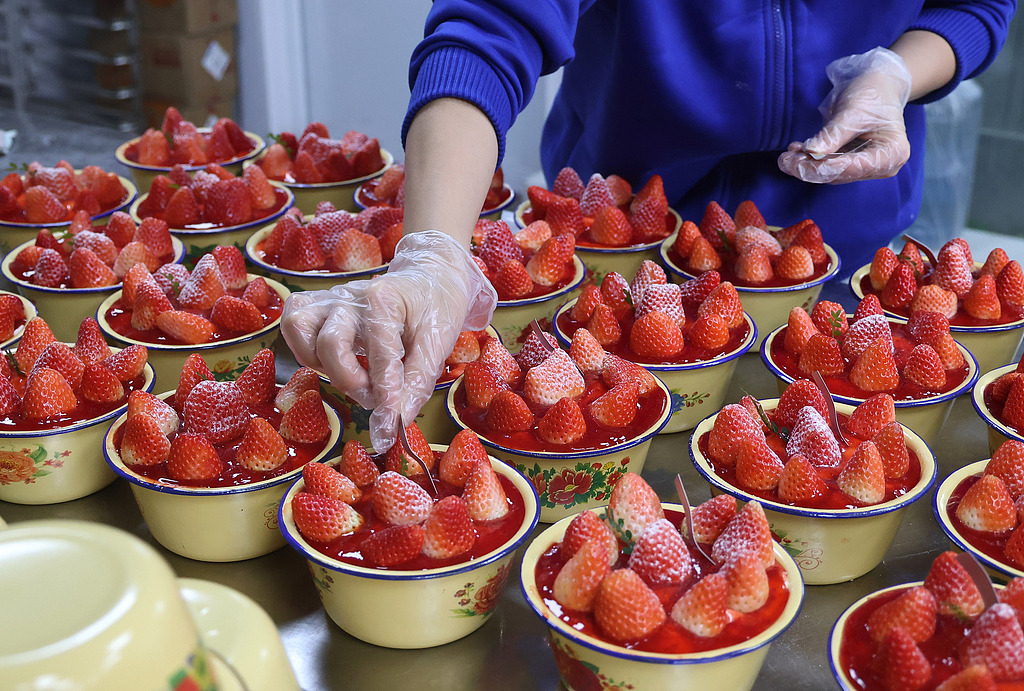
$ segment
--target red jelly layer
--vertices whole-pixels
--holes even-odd
[[[761,283],[755,283],[739,278],[734,269],[737,256],[734,252],[718,253],[722,261],[722,266],[716,269],[721,276],[721,280],[731,282],[738,287],[761,288],[772,288],[789,287],[811,282],[822,277],[833,268],[831,259],[814,265],[814,271],[810,277],[798,280],[788,279],[775,275],[768,280]],[[687,268],[687,262],[674,248],[669,248],[667,253],[670,260],[678,269],[694,276],[700,275],[700,273],[691,273]]]
[[[1008,428],[1020,434],[1024,433],[1016,427],[1003,419],[1003,411],[1005,404],[1005,400],[1001,402],[997,402],[993,399],[992,392],[993,387],[998,378],[988,384],[983,391],[983,400],[989,411],[995,419]]]
[[[128,466],[136,473],[163,484],[187,487],[229,487],[246,485],[281,476],[304,465],[323,452],[326,447],[327,440],[311,444],[305,444],[284,440],[288,448],[287,460],[277,468],[264,472],[252,471],[236,463],[236,453],[242,436],[232,441],[214,445],[220,458],[225,463],[225,470],[220,476],[206,480],[180,480],[170,477],[166,462],[149,466]],[[283,414],[272,402],[250,407],[250,417],[262,417],[278,429]],[[114,445],[119,453],[124,430],[124,424],[115,431]],[[175,397],[171,396],[167,401],[171,406]]]
[[[34,283],[35,267],[21,263],[16,257],[11,263],[9,267],[13,275],[17,278],[25,282],[30,284]],[[60,250],[66,260],[71,255],[71,248],[64,248],[71,238],[68,236],[63,236],[56,241]],[[75,289],[70,282],[69,276],[56,287],[60,289]],[[173,256],[163,257],[165,263],[169,263]],[[120,286],[122,282],[118,281],[109,287]],[[103,232],[100,228],[97,232]]]
[[[374,178],[363,183],[357,191],[356,199],[363,207],[390,206],[390,201],[379,199],[375,193],[381,178]],[[492,212],[510,200],[513,195],[512,190],[503,187],[489,189],[483,204],[481,214],[486,214]]]
[[[181,341],[170,336],[155,328],[143,331],[135,329],[131,326],[132,311],[118,298],[104,314],[108,324],[117,334],[139,342],[160,345],[187,345]],[[261,330],[282,316],[283,302],[277,292],[271,288],[269,304],[260,309],[263,320]],[[236,338],[244,334],[220,329],[217,325],[208,343],[223,341]],[[182,310],[201,315],[208,319],[212,310]],[[239,298],[245,289],[229,289],[226,293]],[[176,298],[170,297],[173,309],[184,309],[177,305]]]
[[[712,458],[708,451],[710,431],[702,434],[698,441],[698,448],[712,467],[716,475],[730,485],[762,499],[781,504],[812,509],[826,509],[830,510],[860,508],[865,506],[844,493],[838,486],[838,476],[863,440],[850,432],[846,424],[849,417],[839,414],[840,428],[845,438],[851,442],[849,446],[841,447],[842,459],[836,467],[816,469],[828,488],[828,492],[823,496],[814,500],[798,504],[781,500],[775,490],[768,491],[749,488],[740,483],[737,477],[735,465],[727,466]],[[906,494],[909,490],[917,485],[921,478],[921,466],[920,459],[914,451],[908,447],[910,465],[906,474],[898,478],[887,478],[885,494],[880,503],[890,501]],[[777,434],[769,432],[765,434],[768,444],[785,464],[789,457],[785,451],[785,442]]]
[[[568,559],[557,543],[539,557],[534,573],[540,595],[548,609],[563,622],[578,631],[592,637],[627,649],[664,654],[687,654],[720,649],[735,645],[752,638],[766,630],[778,620],[788,603],[789,593],[785,570],[777,562],[767,569],[770,591],[768,601],[758,610],[745,614],[730,610],[730,621],[719,635],[712,637],[700,637],[680,627],[667,615],[663,624],[645,638],[624,643],[609,640],[603,635],[592,614],[565,609],[554,599],[553,588],[555,578]],[[701,555],[690,540],[684,537],[693,559],[696,575],[684,584],[652,588],[661,601],[668,615],[677,600],[700,578],[717,571],[719,567]],[[682,512],[665,510],[666,517],[678,528],[683,518]],[[625,568],[628,563],[628,556],[621,551],[615,568]]]
[[[511,480],[499,474],[499,479],[507,497],[508,513],[500,519],[489,521],[474,521],[476,539],[471,549],[462,554],[445,559],[435,559],[421,554],[413,559],[391,567],[381,567],[366,560],[360,550],[362,542],[375,533],[391,526],[376,517],[372,509],[372,489],[366,491],[361,500],[352,506],[363,516],[365,523],[360,529],[328,543],[306,540],[315,549],[326,556],[352,565],[373,569],[406,571],[440,568],[465,563],[486,556],[508,542],[522,526],[525,519],[525,504],[522,496]],[[438,479],[436,469],[431,473],[438,490],[434,496],[430,484],[423,474],[410,478],[422,486],[436,501],[451,495],[461,495],[462,490]],[[435,460],[441,455],[435,452]]]
[[[872,596],[850,614],[843,627],[839,656],[839,664],[857,688],[866,691],[884,691],[874,672],[874,654],[876,646],[869,633],[867,622],[873,612],[883,605],[897,598],[913,586],[908,586]],[[938,614],[935,635],[917,645],[932,667],[932,677],[918,691],[932,691],[944,681],[963,670],[956,650],[969,632],[973,622],[961,620],[954,616]],[[997,682],[997,688],[1001,691],[1024,691],[1024,681],[1012,682]]]
[[[975,549],[991,559],[1016,569],[1021,569],[1024,565],[1012,564],[1005,554],[1005,546],[1013,530],[996,533],[975,530],[963,524],[957,516],[956,512],[963,497],[966,493],[977,481],[982,475],[973,475],[962,480],[954,489],[950,495],[945,507],[946,514],[951,524],[962,537]]]
[[[653,425],[662,415],[668,402],[664,392],[659,388],[641,396],[638,402],[636,416],[632,423],[622,428],[603,427],[589,413],[589,403],[607,391],[608,387],[595,375],[589,374],[585,376],[586,386],[584,393],[576,399],[586,421],[587,431],[580,439],[570,444],[562,445],[548,443],[538,437],[535,424],[532,430],[508,433],[489,431],[486,419],[486,409],[471,406],[467,403],[464,385],[459,385],[454,394],[455,412],[459,419],[477,434],[498,445],[522,451],[568,453],[604,449],[634,439]],[[538,421],[546,410],[534,408],[533,413]],[[523,394],[520,388],[516,393]]]
[[[25,208],[25,195],[22,194],[17,197],[17,206],[7,212],[0,214],[0,221],[11,223],[18,223],[36,225],[27,219]],[[124,189],[124,195],[115,203],[107,205],[101,205],[100,210],[94,217],[109,211],[125,203],[129,197],[128,191]],[[64,218],[57,222],[67,222],[73,219],[73,209],[75,202],[75,198],[63,203],[67,208],[67,212]]]
[[[258,243],[255,249],[256,256],[262,261],[269,265],[289,271],[295,271],[280,266],[280,258],[278,254],[269,255],[266,251],[266,242],[265,240]],[[314,276],[332,273],[344,272],[334,263],[333,255],[324,257],[326,262],[323,267],[315,269],[305,270],[300,273],[307,274]],[[387,267],[387,262],[378,266],[383,267]]]
[[[699,347],[687,340],[684,349],[672,359],[651,358],[638,355],[629,347],[630,336],[635,320],[632,312],[617,317],[623,335],[618,342],[604,346],[605,350],[632,362],[643,364],[661,365],[670,364],[683,364],[703,362],[738,349],[747,338],[751,328],[745,319],[740,326],[729,329],[729,339],[721,349],[710,350]],[[585,328],[587,323],[573,320],[570,316],[571,310],[565,310],[557,316],[557,325],[561,332],[571,338],[579,328]],[[686,322],[681,329],[685,338],[696,321],[696,308],[686,307]]]
[[[968,363],[959,368],[946,370],[946,385],[940,392],[926,389],[900,376],[900,385],[888,391],[896,402],[927,399],[950,391],[961,385],[968,377]],[[784,326],[774,337],[769,353],[772,363],[795,380],[808,376],[798,368],[799,356],[788,352],[784,346],[788,326]],[[844,373],[840,375],[831,375],[823,377],[832,394],[852,398],[865,399],[882,392],[866,392],[850,382],[849,373],[853,365],[853,359],[844,356]],[[917,345],[908,335],[905,325],[891,323],[894,348],[894,357],[898,371],[902,372],[913,348]]]
[[[252,224],[270,216],[280,211],[288,201],[290,193],[278,187],[274,187],[275,203],[270,207],[266,209],[253,209],[251,218],[239,225]],[[187,224],[180,227],[181,229],[192,230],[210,230],[229,227],[222,223],[208,222],[204,221],[193,224]],[[162,214],[150,214],[158,218],[162,218]],[[172,226],[173,229],[177,228]]]
[[[233,156],[226,159],[222,158],[209,161],[207,163],[216,163],[223,164],[232,162],[249,154],[255,148],[255,144],[251,139],[247,137],[250,145],[248,149],[240,152],[235,152]],[[138,144],[133,142],[126,147],[124,151],[124,155],[127,160],[137,163],[139,162]],[[170,166],[152,166],[159,168],[165,168],[170,171]]]
[[[958,300],[958,308],[956,313],[949,321],[950,326],[975,327],[994,326],[1006,324],[1017,321],[1024,318],[1024,306],[1008,305],[1000,300],[1001,314],[1000,319],[980,319],[970,316],[963,308],[963,298]],[[860,278],[860,288],[863,295],[875,294],[879,295],[881,291],[874,291],[870,281],[870,274],[868,273]],[[909,306],[896,308],[885,306],[883,307],[887,311],[909,319],[910,313]],[[918,286],[932,281],[926,281],[918,281]],[[979,277],[976,271],[974,275],[975,280]]]
[[[593,241],[590,235],[590,230],[595,217],[583,216],[585,231],[576,239],[576,246],[583,248],[616,250],[614,249],[627,249],[656,242],[665,238],[658,238],[621,246],[613,246]],[[676,215],[667,212],[665,218],[666,238],[676,230],[677,220]],[[522,214],[524,224],[528,225],[536,219],[531,208],[527,207]],[[628,212],[628,204],[618,208],[624,212]]]
[[[40,420],[25,419],[19,411],[0,417],[0,430],[5,432],[18,431],[26,431],[30,432],[68,427],[75,424],[100,417],[126,404],[128,395],[135,390],[143,388],[145,379],[144,374],[130,381],[122,383],[125,393],[124,397],[114,403],[93,403],[78,396],[78,406],[67,413],[57,415]],[[16,388],[23,389],[23,380],[20,385],[16,383]]]

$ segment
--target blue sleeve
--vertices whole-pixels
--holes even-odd
[[[961,81],[978,75],[990,65],[1006,41],[1009,25],[1016,8],[1016,0],[976,0],[969,2],[943,1],[926,2],[918,18],[907,30],[926,30],[942,36],[951,46],[956,57],[956,69],[953,79],[943,88],[929,94],[918,102],[928,102],[940,99],[954,89]]]
[[[579,16],[594,0],[440,0],[436,0],[427,17],[424,40],[414,50],[410,66],[410,103],[402,128],[403,145],[413,116],[427,103],[438,98],[453,97],[471,102],[483,111],[493,124],[498,140],[498,164],[504,156],[506,132],[533,96],[536,83],[540,76],[553,72],[574,57],[573,42]]]

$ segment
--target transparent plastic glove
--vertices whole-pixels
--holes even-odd
[[[779,158],[777,163],[782,171],[807,182],[840,184],[853,181],[891,177],[906,163],[910,154],[903,113],[911,91],[911,76],[902,58],[888,49],[879,47],[865,53],[845,57],[830,63],[825,72],[834,86],[819,108],[825,119],[825,125],[816,135],[803,142],[793,142]]]
[[[397,438],[399,415],[409,425],[433,391],[436,380],[461,331],[485,329],[490,320],[498,296],[466,249],[449,236],[437,231],[421,231],[402,238],[387,273],[372,279],[337,286],[327,291],[294,293],[286,304],[281,330],[297,361],[326,373],[334,386],[366,408],[371,408],[370,433],[374,449],[383,453]],[[366,354],[368,370],[361,367],[356,354]]]

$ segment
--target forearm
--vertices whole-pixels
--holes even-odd
[[[952,48],[940,35],[929,31],[913,30],[903,34],[889,48],[902,57],[912,77],[910,101],[918,99],[944,86],[954,77],[956,66],[956,58]]]
[[[454,98],[443,98],[431,102],[418,111],[408,131],[405,150],[406,167],[404,227],[406,233],[429,229],[435,229],[452,236],[467,248],[496,166],[498,147],[494,128],[486,115],[471,103]]]

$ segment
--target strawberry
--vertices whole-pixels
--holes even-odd
[[[907,329],[912,338],[919,343],[926,343],[934,348],[943,337],[950,334],[948,318],[939,313],[925,311],[912,313],[907,322]]]
[[[850,326],[847,317],[845,309],[837,303],[826,300],[821,300],[815,304],[810,314],[812,322],[820,333],[829,335],[837,339],[843,337],[847,332]]]
[[[798,362],[798,369],[808,375],[818,372],[823,376],[833,376],[843,373],[845,365],[839,343],[835,338],[816,332],[807,342],[800,354]]]
[[[170,258],[175,250],[167,222],[155,217],[147,217],[141,221],[132,238],[132,242],[140,242],[151,250],[156,257],[163,258]]]
[[[534,415],[524,400],[517,394],[509,390],[504,390],[497,393],[493,398],[487,410],[485,421],[489,429],[499,432],[508,432],[523,431],[531,429],[534,423]]]
[[[392,526],[376,532],[364,539],[360,547],[363,556],[372,563],[384,567],[395,566],[411,560],[420,554],[425,545],[426,533],[424,526],[417,524]]]
[[[827,414],[828,403],[823,393],[814,382],[804,379],[798,379],[789,385],[782,393],[772,417],[775,423],[780,426],[788,429],[793,427],[796,421],[797,415],[803,407],[810,406],[819,411],[823,416]]]
[[[502,221],[490,223],[485,229],[483,241],[477,253],[491,271],[497,272],[506,262],[514,260],[522,264],[525,260],[522,250],[516,243],[515,237],[507,224]]]
[[[276,392],[275,374],[276,368],[274,355],[271,350],[264,348],[257,352],[238,377],[235,382],[250,406],[269,402],[274,399]]]
[[[638,319],[634,324],[630,334],[630,348],[640,357],[653,360],[660,360],[671,359],[680,353],[685,346],[685,341],[676,321],[666,313],[658,311],[654,311],[646,314]]]
[[[537,432],[541,439],[550,443],[563,445],[575,442],[585,434],[587,428],[586,421],[578,403],[570,397],[564,397],[558,401],[545,412],[538,422]]]
[[[172,478],[180,480],[208,480],[218,476],[224,471],[224,464],[218,456],[212,442],[205,435],[192,433],[183,433],[177,435],[171,442],[167,463],[167,472]]]
[[[814,272],[813,259],[811,253],[804,247],[800,245],[792,245],[783,250],[775,265],[775,273],[782,278],[793,281],[798,281],[810,278]]]
[[[937,312],[949,318],[953,317],[956,313],[958,308],[958,299],[955,293],[934,284],[928,284],[918,288],[909,305],[910,314],[921,311]]]
[[[130,392],[128,399],[126,415],[129,419],[137,415],[144,414],[149,416],[156,421],[162,434],[170,436],[179,428],[179,420],[177,412],[165,401],[147,392],[140,390]]]
[[[222,282],[225,288],[230,290],[243,289],[247,286],[248,280],[244,257],[239,249],[233,245],[220,245],[213,248],[211,252],[217,264]]]
[[[109,270],[116,258],[118,250],[112,239],[103,234],[86,230],[82,230],[74,236],[73,256],[75,251],[88,250]]]
[[[903,371],[904,377],[925,389],[929,389],[937,392],[945,389],[946,379],[946,374],[943,363],[937,352],[927,344],[920,344],[914,348],[909,357]]]
[[[786,351],[795,354],[801,354],[812,336],[820,333],[808,313],[801,307],[793,307],[789,314],[784,341],[784,347]]]
[[[45,248],[40,253],[34,268],[34,272],[31,279],[33,284],[44,287],[56,288],[65,283],[69,278],[68,267],[61,253],[53,249]]]
[[[27,267],[35,267],[44,248],[33,245],[29,245],[18,252],[15,261],[20,264]]]
[[[662,178],[656,174],[650,177],[641,189],[630,202],[629,211],[630,220],[635,229],[635,233],[642,241],[646,242],[667,237],[671,233],[665,221],[669,211]]]
[[[162,463],[168,459],[171,447],[171,442],[165,435],[159,423],[151,416],[145,413],[138,413],[129,417],[125,423],[119,451],[121,460],[128,465],[139,465],[148,466]]]
[[[991,458],[983,473],[999,477],[1003,482],[1007,490],[1014,499],[1024,494],[1024,444],[1020,441],[1011,439],[1003,442],[992,454]]]
[[[257,277],[249,282],[242,294],[241,298],[261,308],[269,305],[271,291],[263,277]]]
[[[594,618],[598,625],[609,638],[616,641],[623,641],[639,639],[647,636],[663,623],[666,617],[665,612],[658,597],[635,572],[627,568],[614,571],[603,579],[594,602]]]
[[[955,293],[959,297],[964,297],[969,290],[973,282],[972,267],[961,246],[957,244],[948,243],[940,249],[937,259],[937,264],[932,275],[932,281],[938,286]]]
[[[780,500],[797,505],[806,505],[825,496],[829,489],[815,467],[811,465],[803,455],[797,454],[789,458],[778,478],[777,492]]]
[[[883,463],[877,447],[870,441],[864,441],[856,449],[852,457],[840,473],[837,479],[840,490],[862,504],[867,505],[880,503],[885,495],[885,473]]]
[[[593,173],[589,179],[579,200],[581,212],[586,216],[595,217],[602,209],[609,208],[616,209],[610,190],[603,176],[598,173]]]
[[[766,282],[774,276],[769,255],[763,248],[755,247],[740,254],[737,258],[734,269],[738,278],[750,284],[761,284]]]
[[[228,295],[221,295],[214,304],[210,316],[210,321],[220,329],[238,333],[252,333],[259,330],[263,325],[263,318],[259,308],[245,300]]]
[[[47,324],[41,317],[34,317],[26,323],[16,350],[15,356],[19,368],[24,372],[30,371],[40,353],[50,344],[57,340]]]
[[[166,167],[170,164],[171,155],[169,142],[161,132],[148,128],[138,140],[138,161],[141,165]]]
[[[513,260],[509,260],[498,270],[491,281],[498,295],[499,300],[516,300],[528,296],[534,288],[533,280],[523,263]]]
[[[491,405],[493,399],[500,392],[509,390],[508,384],[495,372],[493,368],[485,363],[477,361],[468,363],[464,373],[464,386],[466,393],[466,398],[469,405],[479,408],[486,408]]]
[[[923,686],[932,675],[931,665],[911,636],[902,627],[897,627],[882,640],[873,659],[874,672],[882,688],[886,691],[915,691]]]
[[[0,377],[0,415],[7,415],[18,410],[21,404],[21,395],[11,382],[6,371]],[[6,364],[6,360],[0,360],[0,361]]]
[[[603,367],[606,353],[601,345],[586,328],[579,328],[573,335],[568,353],[573,360],[584,372],[599,372]]]
[[[659,499],[654,491],[639,474],[628,472],[621,477],[612,490],[606,515],[606,519],[619,538],[628,545],[634,545],[647,527],[659,519],[664,518],[664,513]]]
[[[682,302],[680,287],[676,284],[670,283],[656,283],[647,286],[643,291],[635,310],[635,317],[638,319],[654,311],[664,312],[677,324],[681,326],[686,320]]]
[[[270,183],[265,173],[259,166],[249,166],[243,172],[241,178],[246,186],[252,208],[256,210],[264,210],[273,207],[276,202],[276,197],[274,188]]]
[[[1020,679],[1024,674],[1024,634],[1011,606],[1003,603],[997,603],[984,612],[972,628],[959,648],[959,660],[966,667],[973,665],[984,665],[997,681]]]
[[[691,555],[680,533],[673,524],[666,519],[662,518],[649,525],[637,541],[629,558],[628,567],[652,587],[685,583],[694,572]]]
[[[872,294],[868,294],[859,302],[853,316],[853,321],[857,321],[873,315],[885,315],[877,295]]]
[[[701,274],[721,268],[722,264],[721,257],[711,243],[702,235],[695,238],[689,253],[686,266],[689,271]]]
[[[935,558],[923,583],[924,587],[930,591],[936,601],[938,613],[963,618],[973,618],[981,614],[986,607],[978,587],[964,566],[957,560],[955,551],[945,551]]]
[[[212,322],[199,315],[181,310],[169,310],[159,314],[155,321],[156,328],[172,338],[187,344],[198,344],[208,342],[212,337],[216,327]]]
[[[133,344],[109,356],[101,362],[122,382],[129,382],[142,375],[148,360],[148,350],[145,345]]]
[[[489,459],[481,459],[476,464],[466,481],[462,496],[471,518],[475,521],[490,521],[499,519],[508,514],[509,504],[504,490],[497,474],[492,467]]]
[[[303,393],[298,397],[293,405],[282,416],[279,431],[284,439],[300,443],[315,443],[328,438],[331,432],[330,423],[325,410],[323,401],[318,390],[311,390]]]
[[[984,532],[1000,533],[1011,530],[1017,525],[1017,513],[1010,495],[1001,479],[994,475],[982,475],[965,493],[956,510],[956,518],[969,528]]]
[[[352,439],[344,444],[339,465],[339,470],[356,484],[356,486],[362,488],[372,485],[380,474],[379,469],[370,456],[366,448],[356,440]]]
[[[896,628],[902,629],[914,642],[922,642],[932,637],[936,627],[937,601],[933,594],[927,587],[917,586],[908,589],[898,597],[888,602],[877,609],[869,616],[867,624],[869,633],[873,641],[880,643]]]
[[[760,421],[755,419],[740,404],[726,404],[716,416],[708,440],[708,453],[716,461],[727,466],[734,465],[744,442],[748,440],[764,440],[764,433]]]
[[[68,209],[53,192],[41,185],[37,185],[27,188],[24,198],[26,220],[30,223],[54,223],[62,221],[68,216]]]
[[[533,405],[544,407],[551,406],[564,396],[575,397],[584,392],[585,384],[583,378],[572,359],[564,350],[556,349],[540,364],[527,372],[524,379],[523,397]]]
[[[1013,578],[1007,584],[1005,588],[997,592],[999,601],[1010,605],[1014,609],[1017,614],[1018,622],[1024,615],[1024,579],[1020,578]]]
[[[999,319],[1001,315],[1001,308],[995,279],[989,275],[982,275],[973,284],[964,297],[963,305],[965,310],[969,315],[978,319]]]
[[[140,262],[133,265],[125,274],[122,279],[122,292],[121,299],[123,304],[130,306],[134,304],[138,287],[147,282],[151,282],[156,283],[155,279],[148,269],[145,263]]]
[[[638,392],[639,388],[636,383],[627,381],[616,385],[590,403],[589,408],[590,415],[603,427],[620,428],[629,425],[634,419],[638,411]]]
[[[339,271],[361,271],[383,265],[384,261],[379,240],[374,236],[351,228],[340,235],[335,246],[332,260]],[[308,249],[313,250],[315,244]],[[286,240],[286,250],[288,249]]]
[[[642,367],[612,354],[608,353],[605,358],[602,374],[602,380],[609,388],[626,381],[634,381],[639,387],[639,395],[642,396],[658,388],[658,381],[652,374]]]
[[[510,386],[515,386],[521,378],[521,370],[515,359],[498,339],[487,337],[481,347],[479,361],[487,365]]]
[[[1007,254],[1003,248],[994,248],[987,257],[985,262],[978,275],[989,275],[995,278],[1010,260]]]
[[[552,186],[551,191],[555,194],[564,197],[571,197],[579,201],[584,191],[584,185],[577,171],[571,167],[566,167],[562,168],[557,175]]]
[[[997,684],[986,666],[978,665],[972,665],[949,677],[936,687],[936,691],[997,691]]]
[[[726,494],[720,494],[693,508],[693,540],[702,544],[709,545],[715,541],[732,519],[736,517],[736,499]]]
[[[252,219],[253,207],[248,188],[245,182],[239,177],[215,182],[208,191],[203,209],[203,216],[205,221],[228,226],[235,226],[246,222]]]
[[[633,300],[630,294],[629,284],[621,274],[615,271],[607,273],[601,283],[600,289],[603,301],[609,308],[615,312],[624,311],[631,308],[633,304]]]
[[[434,454],[418,425],[414,422],[405,427],[406,436],[409,443],[409,449],[420,460],[418,461],[405,451],[404,445],[397,439],[385,454],[385,469],[410,477],[416,476],[432,469],[435,463]]]
[[[854,362],[849,374],[849,379],[854,385],[867,392],[875,392],[895,389],[899,384],[899,375],[889,343],[883,338],[879,338],[871,343]]]
[[[609,549],[606,543],[600,539],[590,539],[579,546],[559,571],[553,583],[553,596],[557,602],[568,609],[584,612],[593,610],[596,597],[604,580],[610,571]]]
[[[528,187],[527,191],[527,195],[535,218],[543,219],[546,215],[548,208],[555,200],[559,199],[561,195],[557,194],[542,187],[533,185]],[[581,180],[580,185],[580,194],[582,194],[583,185]]]
[[[574,238],[585,230],[583,215],[579,202],[572,198],[556,197],[550,199],[543,219],[549,224],[553,236],[565,235]]]
[[[204,254],[199,260],[185,282],[182,286],[178,296],[178,301],[181,307],[186,309],[201,310],[211,309],[218,298],[226,294],[226,290],[221,276],[219,267],[216,260],[212,254]]]
[[[599,304],[594,306],[592,314],[585,327],[602,346],[616,343],[621,339],[622,333],[621,327],[611,307],[605,304]]]
[[[770,258],[778,258],[782,252],[782,248],[775,236],[761,228],[752,226],[738,227],[735,244],[737,253],[741,255],[756,247],[765,251]]]
[[[732,283],[725,281],[714,287],[698,308],[697,313],[698,317],[711,313],[718,314],[730,329],[740,326],[744,320],[744,313],[738,292]]]
[[[421,523],[426,520],[433,502],[430,495],[417,483],[396,472],[388,471],[381,474],[374,483],[372,495],[372,505],[374,513],[379,519],[392,525],[405,525]]]
[[[843,338],[842,352],[845,357],[855,361],[873,341],[880,338],[885,341],[890,351],[893,350],[893,341],[891,327],[885,317],[881,315],[871,315],[853,322]]]
[[[770,593],[767,572],[756,555],[750,552],[745,552],[732,557],[722,566],[718,573],[726,579],[729,589],[726,606],[733,610],[746,613],[758,610],[767,602]]]
[[[300,491],[293,496],[291,502],[292,517],[300,534],[305,538],[313,542],[329,542],[345,534],[354,532],[362,526],[364,519],[358,512],[346,503],[333,498]]]
[[[1008,562],[1018,568],[1024,566],[1024,530],[1019,525],[1010,534],[1003,548],[1003,555]]]
[[[798,412],[786,445],[786,454],[791,457],[797,454],[801,454],[814,466],[818,468],[827,468],[837,466],[842,458],[839,445],[832,431],[822,415],[814,408],[808,406],[803,408]]]
[[[820,264],[825,263],[828,259],[820,229],[815,223],[811,222],[804,227],[795,237],[792,242],[792,247],[804,247],[808,252],[813,264]]]
[[[627,216],[615,206],[609,205],[598,210],[590,230],[590,239],[595,243],[612,247],[622,247],[630,244],[633,238],[633,229]]]
[[[719,573],[712,573],[698,581],[679,598],[672,608],[670,616],[677,624],[692,634],[707,638],[717,636],[731,620],[727,608],[729,592],[729,584],[725,577]]]
[[[574,235],[555,235],[544,243],[526,264],[526,268],[535,282],[543,286],[553,286],[563,279],[572,268],[575,245]]]
[[[151,249],[141,242],[131,241],[122,248],[114,261],[113,270],[116,276],[123,277],[136,263],[144,263],[149,271],[154,272],[161,266],[161,260],[155,255]]]
[[[134,292],[135,296],[131,311],[131,326],[136,330],[145,331],[156,328],[156,319],[162,313],[173,309],[171,302],[154,280],[149,280],[137,286]]]
[[[939,357],[945,369],[958,369],[965,366],[966,362],[965,357],[957,343],[949,333],[943,333],[932,345]]]
[[[212,380],[213,376],[203,358],[197,352],[188,355],[183,365],[174,399],[176,409],[181,412],[189,395],[194,387],[201,381]]]
[[[749,200],[743,200],[737,207],[733,217],[736,228],[740,229],[748,227],[755,227],[763,230],[768,227],[763,216],[753,201]]]
[[[45,367],[59,372],[73,390],[77,390],[82,381],[83,372],[85,367],[84,363],[76,356],[68,346],[60,342],[53,342],[48,344],[38,356],[32,368],[34,370]]]
[[[850,432],[863,439],[871,439],[887,424],[895,421],[895,401],[889,393],[880,393],[868,398],[857,406],[847,421],[847,426]]]
[[[742,440],[736,459],[736,474],[738,482],[745,488],[765,490],[773,490],[777,487],[780,475],[783,469],[783,463],[765,441],[750,438]]]
[[[438,461],[438,472],[440,479],[455,487],[460,488],[464,487],[469,476],[478,461],[487,460],[487,454],[478,437],[472,430],[464,429],[458,432]]]
[[[733,246],[736,229],[734,221],[716,201],[712,201],[707,204],[702,220],[698,226],[704,238],[718,251]]]
[[[878,296],[882,305],[891,308],[905,307],[911,303],[917,289],[913,267],[909,263],[900,261],[893,270],[888,280]]]
[[[442,499],[432,506],[424,523],[425,539],[421,552],[428,557],[436,559],[447,559],[464,553],[472,547],[476,539],[476,533],[465,502],[457,496],[450,495]]]
[[[236,451],[236,459],[240,465],[250,470],[261,472],[266,472],[277,468],[287,460],[288,448],[285,442],[272,424],[260,417],[253,417],[249,422]],[[308,478],[306,482],[307,489],[310,485]],[[308,465],[322,465],[317,463],[312,463]]]
[[[691,253],[697,239],[702,237],[698,228],[691,220],[684,220],[679,229],[672,247],[675,252],[682,258],[688,258]],[[718,253],[715,253],[716,258]]]
[[[711,313],[699,317],[689,329],[687,336],[692,344],[709,351],[720,351],[729,341],[729,331],[722,318],[717,314]]]
[[[183,406],[182,419],[185,431],[206,436],[212,443],[220,443],[236,439],[244,433],[250,418],[249,409],[241,392],[234,382],[221,382],[206,380],[196,383],[188,395]]]
[[[85,400],[98,403],[114,403],[124,398],[126,392],[120,380],[106,367],[100,364],[91,364],[84,367],[80,385],[77,389],[79,397]]]
[[[562,540],[561,549],[568,558],[574,556],[583,546],[587,542],[593,540],[603,545],[606,549],[608,567],[613,566],[618,561],[619,553],[618,541],[615,535],[605,522],[593,511],[581,511],[571,520]]]
[[[161,213],[161,217],[171,228],[185,228],[200,222],[199,205],[191,188],[186,185],[175,190],[171,195]]]
[[[925,269],[924,259],[920,249],[914,242],[907,240],[898,255],[899,262],[909,263],[915,275],[921,275]]]
[[[550,226],[546,221],[540,220],[536,220],[526,226],[515,234],[515,243],[523,250],[536,251],[552,235]]]

